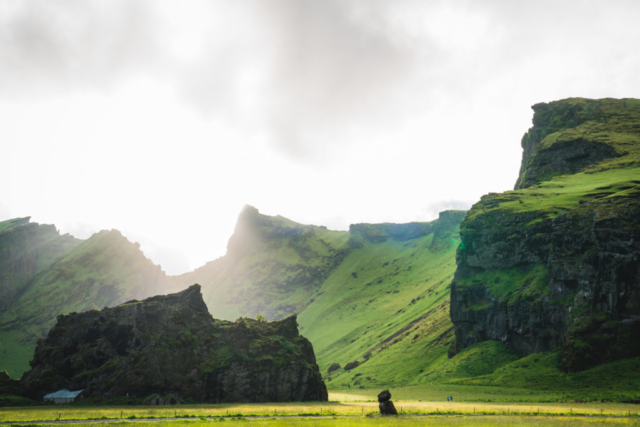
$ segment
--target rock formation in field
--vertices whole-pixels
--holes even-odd
[[[461,243],[457,253],[457,270],[451,288],[451,318],[454,324],[456,339],[449,354],[481,341],[500,340],[524,354],[550,350],[562,346],[562,367],[569,371],[580,370],[599,363],[640,355],[640,240],[640,100],[602,100],[569,99],[534,106],[533,126],[521,140],[524,151],[520,174],[514,191],[484,196],[469,212],[460,227]]]
[[[388,390],[384,390],[378,394],[379,408],[381,415],[385,416],[390,415],[398,415],[397,411],[393,403],[390,399],[391,399],[391,394]]]
[[[199,285],[194,285],[182,292],[138,301],[134,300],[115,307],[59,316],[56,324],[45,339],[39,341],[31,364],[32,370],[26,373],[21,381],[23,394],[36,399],[47,393],[63,388],[84,390],[85,397],[113,397],[126,395],[143,398],[155,393],[172,394],[202,402],[246,402],[327,401],[327,391],[316,364],[313,348],[308,340],[299,335],[295,315],[274,323],[242,318],[235,322],[216,320],[210,315],[202,298]]]

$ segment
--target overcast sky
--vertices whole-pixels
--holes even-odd
[[[430,221],[445,209],[467,209],[485,193],[510,190],[517,177],[521,155],[520,139],[531,124],[532,104],[570,97],[640,97],[640,3],[636,1],[522,1],[302,0],[118,1],[0,0],[0,147],[5,160],[0,169],[0,220],[28,216],[38,223],[53,223],[62,231],[83,239],[102,229],[119,229],[132,241],[139,241],[146,255],[170,274],[184,273],[224,254],[238,214],[246,203],[265,213],[345,231],[350,223]]]

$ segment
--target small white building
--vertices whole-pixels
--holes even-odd
[[[44,401],[50,401],[56,404],[69,403],[74,401],[78,398],[81,399],[83,398],[82,394],[83,390],[74,391],[70,391],[67,389],[62,389],[54,393],[50,393],[44,396]]]

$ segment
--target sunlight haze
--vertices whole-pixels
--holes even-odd
[[[484,194],[513,189],[522,153],[519,140],[531,125],[533,104],[571,97],[604,98],[640,98],[639,3],[635,1],[433,1],[298,0],[250,1],[97,1],[1,0],[0,5],[0,142],[6,161],[0,171],[0,220],[26,216],[83,239],[102,229],[118,229],[169,274],[182,274],[223,255],[241,209],[246,203],[269,215],[281,215],[298,222],[345,230],[353,223],[431,221],[445,209],[468,209]]]

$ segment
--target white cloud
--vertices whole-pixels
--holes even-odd
[[[147,254],[171,271],[195,267],[223,254],[236,218],[244,204],[254,205],[266,214],[281,214],[297,221],[346,229],[349,223],[426,221],[436,218],[438,209],[465,208],[485,193],[512,189],[520,163],[520,138],[531,124],[531,104],[573,96],[598,97],[640,97],[640,55],[636,54],[640,33],[636,20],[640,7],[636,1],[597,2],[459,1],[306,0],[132,1],[8,0],[0,3],[0,142],[9,165],[0,169],[0,202],[0,215],[27,216],[84,235],[91,229],[119,229],[141,243]]]

